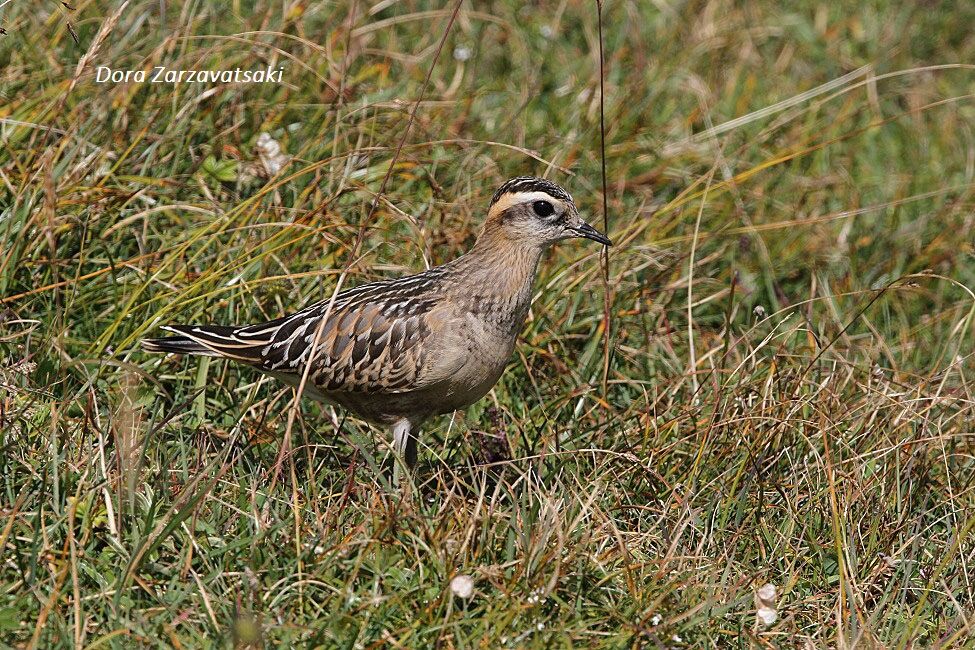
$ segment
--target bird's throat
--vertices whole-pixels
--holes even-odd
[[[530,293],[544,248],[526,243],[508,241],[496,242],[479,240],[472,250],[464,257],[469,258],[466,270],[482,291],[495,294],[500,298],[509,298],[526,291]]]
[[[467,311],[490,323],[500,331],[515,336],[521,329],[530,305],[533,284],[544,248],[519,242],[485,240],[483,236],[468,253],[455,260],[453,271],[464,279],[455,285],[457,304],[462,304]]]

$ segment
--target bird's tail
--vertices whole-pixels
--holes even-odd
[[[261,351],[269,341],[252,335],[248,338],[246,332],[248,328],[212,325],[201,326],[193,325],[162,326],[162,329],[175,332],[178,336],[144,339],[140,343],[146,352],[157,352],[225,357],[248,363],[258,363],[262,357]]]
[[[182,354],[205,355],[217,355],[204,346],[189,338],[184,336],[174,336],[175,337],[141,339],[140,343],[144,351],[149,352],[156,352]]]

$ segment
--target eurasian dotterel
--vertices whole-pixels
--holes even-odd
[[[340,292],[329,308],[330,299],[317,302],[291,314],[266,322],[248,325],[172,325],[162,327],[178,336],[142,340],[146,351],[223,357],[241,362],[297,387],[307,364],[312,363],[303,395],[344,407],[362,419],[391,428],[394,450],[411,469],[416,463],[418,426],[430,417],[467,407],[488,393],[504,371],[526,319],[540,259],[548,247],[567,238],[582,237],[610,246],[611,240],[582,220],[570,195],[559,185],[541,178],[523,176],[506,181],[494,194],[480,235],[469,252],[445,264],[414,275],[368,283]]]

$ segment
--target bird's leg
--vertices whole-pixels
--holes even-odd
[[[400,462],[405,463],[406,468],[412,472],[416,464],[417,458],[417,438],[411,431],[412,425],[408,419],[402,418],[392,425],[393,444],[394,454],[393,479],[394,485],[398,485],[400,481]]]

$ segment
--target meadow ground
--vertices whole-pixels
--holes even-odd
[[[971,646],[975,613],[975,383],[975,251],[975,3],[965,2],[613,1],[603,6],[608,230],[614,241],[605,278],[596,246],[570,241],[546,257],[529,323],[508,371],[488,398],[468,410],[425,426],[416,493],[408,503],[389,496],[373,468],[386,449],[368,426],[331,408],[303,402],[285,445],[292,391],[225,362],[146,355],[136,343],[167,321],[240,323],[276,317],[309,300],[329,297],[343,268],[351,285],[451,260],[471,244],[492,191],[509,175],[546,174],[567,186],[590,219],[602,226],[597,9],[591,2],[464,2],[437,57],[454,3],[167,0],[14,2],[0,5],[0,385],[0,644],[18,647],[403,647],[410,648]],[[155,66],[206,70],[284,68],[280,84],[96,83],[97,67],[148,71]],[[482,465],[501,435],[512,458],[486,470]],[[448,585],[458,574],[474,581],[470,598],[457,597]],[[760,618],[758,591],[768,583],[777,591]],[[390,168],[389,183],[371,219],[368,210]]]

